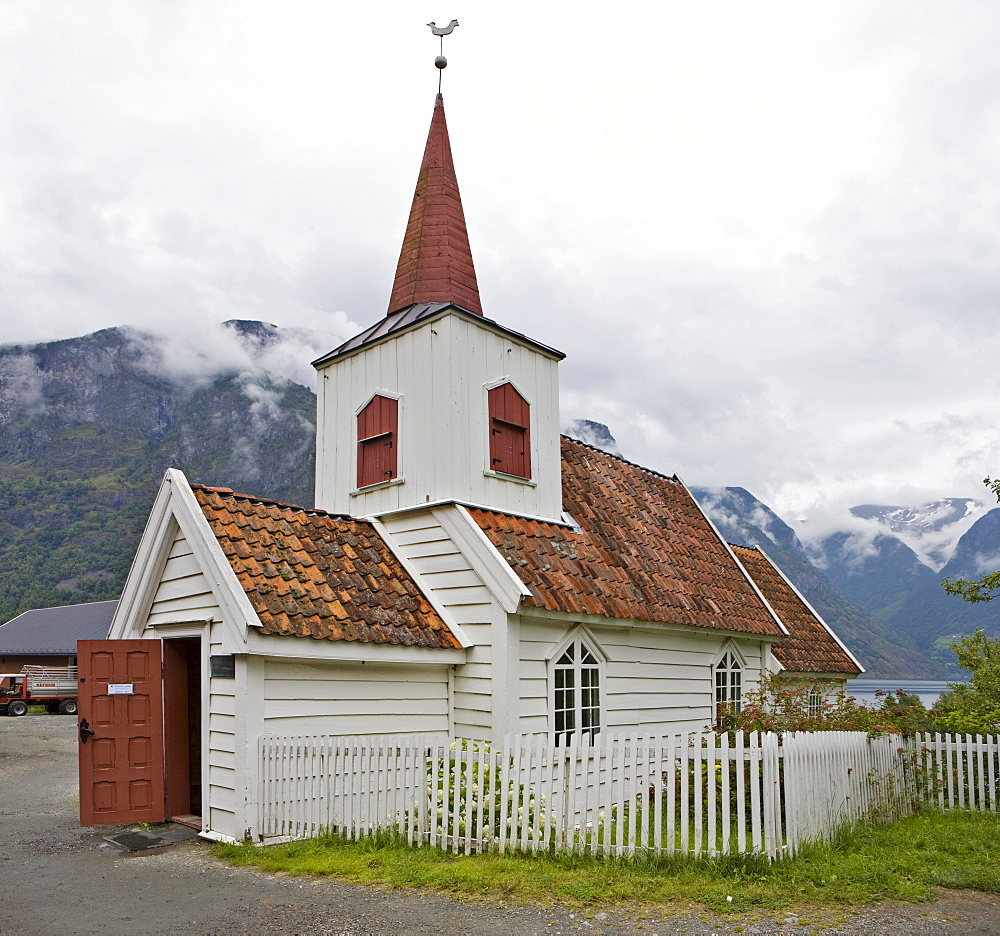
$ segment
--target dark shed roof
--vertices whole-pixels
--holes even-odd
[[[347,354],[367,345],[376,343],[387,338],[391,334],[402,331],[414,326],[447,310],[451,310],[479,321],[506,335],[528,344],[561,360],[565,354],[483,316],[454,303],[446,302],[417,303],[392,313],[328,353],[312,362],[314,366],[320,366],[337,357]]]
[[[7,655],[51,654],[56,655],[75,654],[77,641],[83,639],[106,639],[118,604],[117,600],[104,601],[26,611],[0,626],[0,654]]]

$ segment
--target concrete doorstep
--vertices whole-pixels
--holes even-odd
[[[110,836],[105,836],[102,849],[115,850],[121,853],[133,853],[164,848],[179,842],[190,840],[198,835],[197,831],[187,826],[169,822],[161,827],[148,830],[130,830]]]

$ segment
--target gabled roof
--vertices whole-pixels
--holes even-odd
[[[392,313],[416,303],[454,303],[476,314],[482,314],[479,292],[449,140],[442,95],[438,93],[401,250],[387,312]]]
[[[111,600],[25,611],[0,627],[0,654],[7,655],[51,654],[56,655],[68,655],[77,653],[77,641],[83,639],[106,639],[119,601]]]
[[[734,551],[789,632],[789,636],[772,647],[772,654],[786,671],[797,673],[832,673],[856,675],[864,670],[836,637],[832,630],[801,596],[765,553],[757,547],[732,546]]]
[[[562,437],[562,478],[564,507],[580,529],[472,507],[469,512],[531,592],[524,604],[555,611],[678,624],[780,638],[782,629],[682,482],[643,468],[578,441]]]
[[[262,634],[425,647],[456,648],[461,645],[369,522],[236,493],[232,489],[191,485],[191,490],[260,621]]]

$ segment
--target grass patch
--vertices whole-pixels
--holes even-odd
[[[936,885],[1000,893],[1000,818],[991,814],[954,812],[921,814],[891,825],[860,825],[837,836],[832,842],[807,847],[792,859],[772,864],[755,856],[731,856],[715,860],[672,857],[625,859],[594,858],[580,855],[454,855],[432,848],[414,849],[384,833],[351,844],[335,835],[269,847],[216,844],[212,852],[233,865],[254,865],[265,871],[310,876],[325,876],[369,885],[434,889],[458,897],[509,900],[524,903],[613,906],[626,904],[631,909],[697,904],[717,912],[786,909],[805,905],[832,910],[888,899],[914,902],[934,899]]]

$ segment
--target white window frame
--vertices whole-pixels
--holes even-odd
[[[359,456],[359,443],[365,440],[357,438],[357,417],[378,396],[395,400],[397,404],[397,422],[394,443],[396,451],[396,473],[393,478],[359,488],[355,486],[348,494],[352,498],[404,483],[404,449],[401,443],[401,436],[404,419],[404,394],[379,388],[372,391],[354,411],[354,443],[352,447],[350,477],[354,484],[357,480]]]
[[[555,746],[565,746],[572,742],[593,741],[594,737],[607,727],[604,700],[606,693],[606,658],[596,641],[584,628],[580,627],[570,632],[548,656],[549,708],[550,736]],[[572,712],[568,727],[562,713]],[[574,658],[571,663],[563,662],[568,653]],[[568,686],[565,681],[567,674],[572,674]],[[571,708],[566,705],[568,692],[570,699]],[[590,694],[596,690],[596,702]]]
[[[747,686],[747,667],[745,659],[733,642],[727,642],[713,663],[712,672],[713,710],[717,719],[721,702],[731,706],[735,702],[735,712],[741,711],[743,699]],[[734,675],[738,675],[738,679],[734,680]]]
[[[824,691],[817,686],[813,685],[809,690],[806,702],[807,710],[808,717],[817,717],[821,713],[825,695]]]
[[[482,396],[485,431],[484,440],[485,446],[484,457],[485,467],[483,473],[485,477],[526,485],[532,487],[537,487],[537,481],[530,478],[495,470],[491,458],[491,441],[493,422],[489,414],[489,392],[509,383],[529,406],[528,444],[530,465],[533,474],[537,472],[536,433],[536,406],[534,400],[524,390],[521,384],[508,374],[499,378],[482,384]]]

